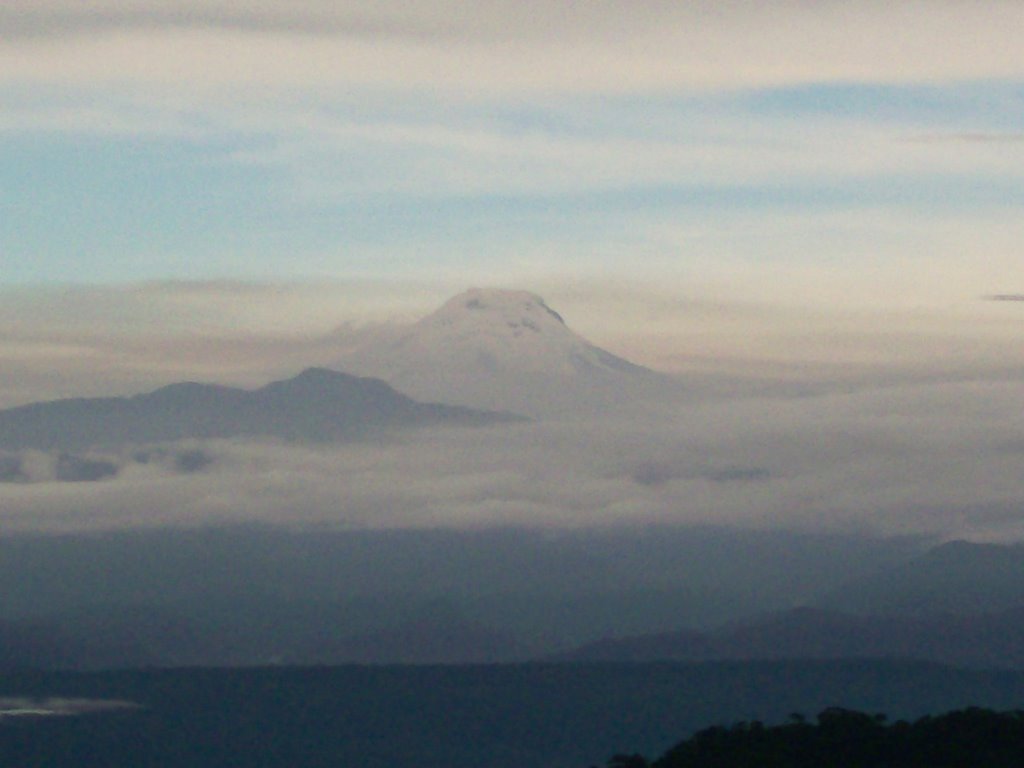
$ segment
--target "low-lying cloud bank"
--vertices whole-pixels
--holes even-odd
[[[48,698],[38,699],[23,697],[1,697],[0,702],[0,719],[30,717],[63,717],[135,709],[139,706],[128,701],[78,698]]]
[[[363,528],[518,526],[571,527],[634,524],[709,524],[749,527],[999,539],[1024,538],[1024,415],[1020,410],[1021,383],[1011,382],[905,385],[844,394],[677,402],[652,413],[587,421],[519,424],[482,429],[421,430],[403,437],[329,447],[308,447],[261,441],[221,441],[197,447],[137,451],[118,457],[83,456],[82,461],[115,463],[117,475],[89,483],[61,483],[54,473],[34,475],[36,482],[0,483],[0,529],[6,531],[63,531],[255,521],[287,525]],[[35,455],[31,461],[53,468],[54,458]]]

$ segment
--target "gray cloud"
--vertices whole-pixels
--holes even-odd
[[[0,482],[26,482],[30,479],[29,475],[25,472],[24,462],[21,456],[12,454],[0,454]]]
[[[769,470],[759,467],[725,466],[717,468],[687,466],[683,464],[676,465],[655,461],[648,461],[639,464],[628,473],[635,483],[656,488],[676,479],[706,479],[715,482],[739,482],[762,481],[770,479],[771,475]]]
[[[54,478],[59,482],[93,482],[113,478],[118,474],[119,468],[115,462],[104,459],[85,457],[66,453],[62,453],[57,456],[54,469]]]
[[[183,474],[190,474],[203,471],[211,467],[214,462],[214,458],[208,453],[201,449],[191,449],[174,454],[173,465],[176,471]]]
[[[952,134],[934,134],[915,137],[911,141],[925,143],[933,143],[1000,144],[1015,144],[1024,142],[1024,133],[961,132]]]
[[[858,3],[856,10],[839,2],[722,3],[708,0],[686,3],[646,0],[593,3],[552,3],[541,0],[499,0],[470,4],[448,0],[428,0],[414,4],[392,0],[364,3],[311,0],[286,4],[255,0],[233,3],[215,0],[172,3],[155,0],[94,0],[90,2],[12,0],[0,8],[0,39],[20,43],[97,39],[116,31],[87,62],[64,51],[65,64],[47,54],[43,63],[26,59],[11,74],[80,80],[91,71],[101,80],[124,81],[122,62],[135,59],[131,79],[146,78],[217,82],[285,82],[310,84],[327,80],[406,88],[429,85],[455,91],[505,90],[616,91],[837,80],[892,81],[1013,77],[1024,65],[1014,34],[1024,20],[1019,3],[995,0],[981,8],[952,0]],[[194,46],[195,40],[155,46],[153,37],[182,31],[214,34],[208,45]],[[224,64],[217,72],[209,67],[213,60]]]
[[[51,453],[34,450],[0,452],[0,483],[43,485],[57,483],[95,483],[112,481],[124,471],[134,472],[141,468],[148,470],[154,478],[178,475],[193,475],[211,470],[217,464],[217,456],[201,444],[186,442],[181,444],[172,444],[134,448],[126,447],[121,452],[93,451],[74,453],[64,451]]]
[[[0,29],[7,35],[39,36],[86,33],[123,27],[206,27],[246,30],[295,32],[374,39],[384,37],[448,41],[460,38],[497,40],[528,37],[564,40],[567,33],[598,34],[655,28],[662,24],[700,19],[710,24],[743,14],[742,5],[725,9],[721,3],[701,2],[687,4],[690,8],[661,0],[617,1],[594,4],[554,6],[542,0],[488,0],[470,5],[452,0],[430,0],[415,4],[394,0],[379,0],[373,4],[324,0],[295,0],[286,4],[256,0],[183,0],[174,3],[163,0],[10,0],[0,11]]]
[[[383,38],[430,42],[446,42],[469,39],[498,41],[510,38],[554,38],[576,30],[591,33],[613,30],[616,26],[637,29],[648,28],[657,22],[689,16],[667,3],[647,0],[639,13],[635,4],[606,3],[601,11],[587,6],[567,6],[558,9],[537,0],[521,0],[517,2],[484,2],[470,6],[450,0],[433,0],[413,5],[395,0],[382,0],[372,4],[315,0],[299,0],[285,4],[259,1],[189,0],[173,3],[156,0],[94,0],[90,2],[68,2],[61,0],[34,2],[12,1],[0,9],[0,28],[7,37],[41,37],[88,34],[123,28],[204,28],[264,32],[280,32],[374,40]]]

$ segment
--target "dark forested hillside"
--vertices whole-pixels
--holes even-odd
[[[728,727],[715,726],[702,730],[651,763],[638,754],[614,756],[608,763],[609,768],[822,768],[967,768],[973,766],[988,768],[1019,768],[1024,762],[1024,711],[1000,712],[979,708],[960,710],[935,717],[927,716],[912,722],[901,720],[889,724],[885,715],[872,714],[839,708],[830,708],[821,712],[813,725],[795,713],[788,724],[768,727],[759,722],[741,722]]]

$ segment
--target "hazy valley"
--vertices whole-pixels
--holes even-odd
[[[794,768],[1015,767],[1024,737],[1024,216],[1024,4],[1018,0],[878,2],[534,1],[3,0],[0,16],[0,768],[595,768]]]

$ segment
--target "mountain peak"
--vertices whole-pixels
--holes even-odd
[[[488,288],[472,288],[451,298],[430,317],[448,318],[466,313],[481,313],[495,315],[513,321],[517,319],[529,322],[532,317],[548,322],[554,321],[565,327],[564,319],[548,306],[541,296],[528,291]]]
[[[442,362],[449,371],[464,371],[479,381],[509,375],[584,376],[605,364],[591,344],[571,330],[560,315],[549,307],[541,297],[528,291],[474,288],[457,295],[414,325],[395,350],[401,359],[419,359],[426,365]]]
[[[558,312],[552,309],[538,294],[523,290],[474,288],[457,295],[389,341],[374,340],[339,362],[347,369],[386,380],[402,392],[433,401],[537,415],[605,405],[638,397],[638,388],[660,385],[657,375],[597,347],[573,331]]]
[[[286,396],[310,396],[320,394],[364,391],[363,392],[375,391],[379,393],[391,389],[385,382],[373,379],[359,377],[322,367],[309,367],[290,379],[271,382],[257,391],[266,394],[276,394]]]

